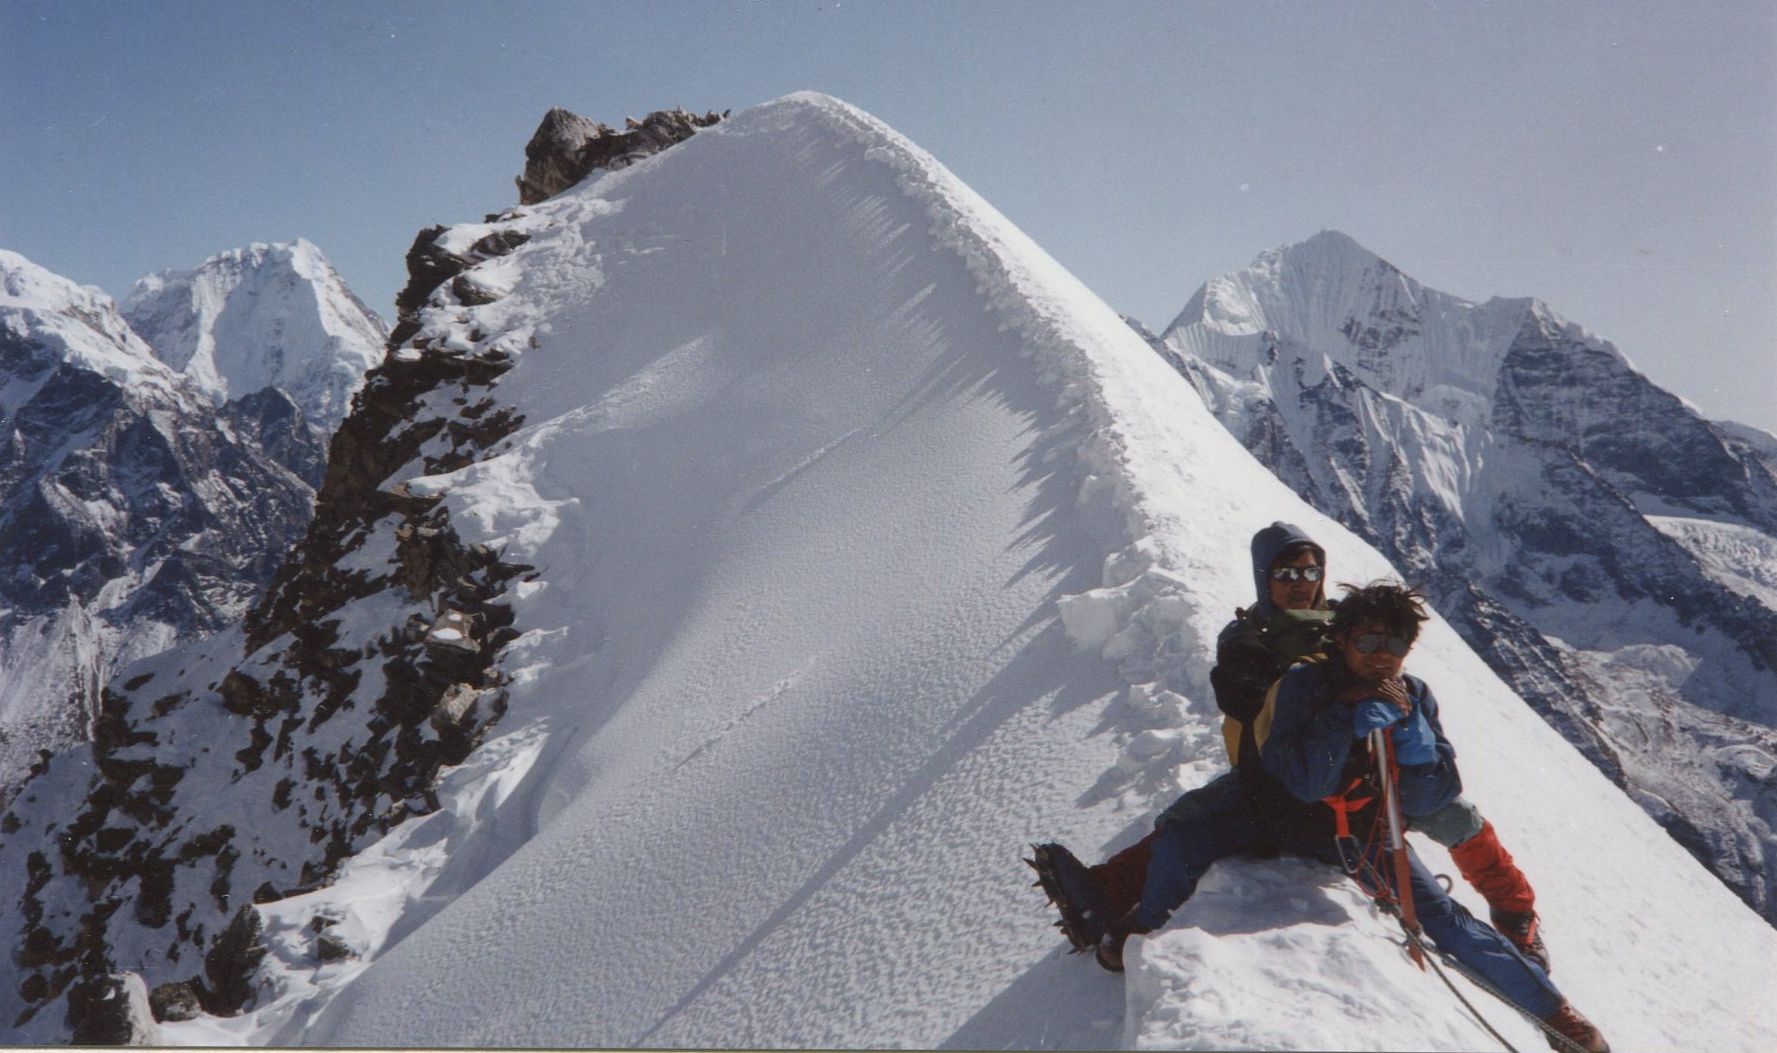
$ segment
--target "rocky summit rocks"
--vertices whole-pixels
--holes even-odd
[[[630,118],[622,132],[558,107],[548,112],[525,149],[526,161],[524,171],[516,180],[521,205],[544,201],[579,182],[596,169],[620,169],[690,137],[699,129],[718,123],[725,115],[711,111],[700,117],[680,109],[652,112],[639,121]]]

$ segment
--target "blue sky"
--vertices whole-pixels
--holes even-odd
[[[801,89],[823,90],[869,110],[935,154],[1114,306],[1160,329],[1205,279],[1243,265],[1261,250],[1339,228],[1428,284],[1468,298],[1533,295],[1617,345],[1650,377],[1714,415],[1777,430],[1777,5],[1769,2],[1417,2],[952,3],[756,0],[492,3],[0,2],[0,244],[70,277],[122,295],[136,277],[257,240],[314,240],[367,301],[388,316],[414,232],[431,223],[471,220],[511,204],[523,146],[544,112],[556,104],[613,124],[661,107],[740,108]]]

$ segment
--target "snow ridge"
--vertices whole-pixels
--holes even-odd
[[[1260,471],[1108,309],[933,160],[873,119],[824,96],[798,95],[749,112],[632,170],[601,176],[518,219],[534,239],[493,268],[508,299],[464,310],[437,296],[431,336],[524,344],[500,392],[530,415],[505,452],[453,475],[413,481],[510,557],[550,567],[519,601],[510,730],[574,697],[591,722],[576,736],[553,735],[528,765],[538,803],[508,797],[505,820],[537,834],[481,876],[459,868],[453,907],[386,948],[313,1021],[278,1034],[283,1041],[374,1042],[413,1032],[412,1004],[507,1041],[592,1040],[624,1044],[1006,1045],[1221,1044],[1261,1032],[1283,1044],[1471,1048],[1481,1036],[1392,951],[1387,929],[1339,879],[1301,867],[1233,866],[1212,877],[1182,922],[1134,950],[1127,998],[1026,928],[1042,918],[1020,895],[1008,827],[1108,850],[1135,838],[1180,788],[1206,779],[1222,766],[1207,684],[1208,640],[1251,590],[1243,555],[1250,531],[1281,514],[1307,525],[1353,578],[1388,575],[1386,561]],[[811,566],[834,535],[896,569],[850,566],[846,593],[864,608],[886,595],[909,610],[962,602],[935,556],[994,526],[954,524],[917,554],[892,538],[934,524],[917,516],[882,533],[815,514],[823,488],[878,513],[847,481],[862,473],[904,500],[979,469],[990,450],[950,438],[960,462],[899,448],[890,471],[870,451],[897,431],[858,424],[856,399],[781,455],[763,455],[751,427],[719,445],[746,455],[722,470],[752,478],[703,544],[731,554],[685,620],[660,621],[654,604],[630,602],[619,575],[573,569],[572,540],[632,536],[610,504],[657,508],[680,532],[709,530],[678,494],[725,483],[699,472],[670,497],[567,440],[597,434],[609,457],[636,457],[631,431],[680,466],[720,456],[680,435],[721,424],[759,394],[730,380],[733,333],[669,325],[657,338],[672,353],[638,358],[617,333],[654,333],[656,311],[682,315],[710,289],[695,255],[755,250],[739,217],[708,213],[711,229],[660,224],[705,195],[714,176],[767,178],[799,201],[798,209],[748,202],[784,231],[863,228],[892,250],[882,272],[914,283],[910,301],[882,311],[842,362],[892,388],[896,359],[860,352],[897,322],[941,323],[973,348],[951,368],[927,370],[926,391],[963,369],[970,406],[1031,406],[1017,462],[1042,493],[1018,518],[1074,540],[1049,543],[1042,560],[1066,560],[1027,624],[1061,623],[1072,658],[1023,633],[1025,661],[1063,661],[1103,692],[1084,704],[1044,707],[1040,738],[1021,715],[959,757],[907,751],[848,702],[860,693],[919,728],[934,700],[891,682],[834,680],[852,618],[830,608]],[[1452,727],[1477,757],[1466,770],[1563,920],[1573,996],[1619,1036],[1712,1032],[1711,997],[1651,1016],[1608,994],[1616,983],[1683,984],[1656,963],[1639,979],[1611,971],[1607,918],[1639,894],[1585,886],[1566,853],[1602,860],[1623,853],[1622,827],[1652,828],[1518,703],[1440,622],[1428,630],[1421,659],[1440,679],[1473,687]],[[1228,1005],[1252,981],[1289,988],[1308,933],[1324,934],[1327,959],[1365,965],[1302,994],[1305,1016],[1264,1026]],[[627,942],[650,949],[649,985],[575,959],[563,919],[623,919]],[[757,880],[693,922],[620,903],[709,901],[685,865],[713,839],[729,863]],[[857,306],[825,298],[818,277],[794,270],[724,293],[731,313],[769,302],[845,316]],[[452,961],[450,952],[495,932],[559,963],[577,994],[572,1006],[518,994],[565,981],[501,942],[495,979]],[[1586,816],[1548,822],[1523,772],[1563,772]],[[549,363],[599,334],[596,380],[571,397]],[[895,652],[936,671],[957,659],[929,630],[900,641]],[[838,707],[853,753],[797,732],[797,720]],[[759,422],[819,417],[835,379],[796,379],[811,407],[776,409]],[[1208,975],[1185,971],[1175,949],[1232,951],[1241,965]],[[788,790],[805,822],[761,822],[787,794],[759,769],[802,772]],[[803,604],[822,615],[823,633],[778,650]],[[975,295],[958,300],[933,252],[960,260]],[[890,172],[899,201],[880,199],[856,149]],[[900,757],[913,782],[882,795],[881,757]],[[814,212],[823,186],[842,190],[852,209],[837,218]],[[1358,986],[1424,1014],[1377,1016]],[[1653,844],[1659,872],[1692,873],[1682,852]],[[638,273],[678,285],[686,299],[667,309]],[[1695,938],[1650,908],[1644,919],[1679,947]],[[627,584],[678,596],[678,575],[651,573]],[[748,363],[743,372],[782,378],[782,350]],[[874,821],[846,820],[817,802],[855,800]],[[774,330],[803,333],[804,320],[761,308]],[[624,558],[666,567],[654,538]],[[457,1005],[500,1006],[483,1024],[457,1017]],[[978,336],[968,311],[985,314],[1004,343]],[[761,549],[745,517],[764,515],[772,537]],[[854,769],[840,786],[816,775],[835,762]],[[1304,880],[1326,909],[1297,907]],[[621,671],[639,654],[650,672],[633,680]],[[1745,911],[1721,892],[1704,910]],[[1348,1029],[1316,1024],[1339,1004]],[[725,833],[689,817],[693,800]],[[746,673],[723,665],[738,646]],[[800,743],[786,761],[772,743]]]
[[[79,285],[36,264],[16,252],[0,249],[0,305],[8,334],[18,341],[42,348],[46,361],[65,362],[126,386],[144,385],[169,390],[171,376],[125,321],[114,302],[98,287]],[[9,385],[4,395],[4,410],[9,418],[32,392]]]

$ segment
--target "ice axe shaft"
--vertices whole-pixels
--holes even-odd
[[[1404,926],[1412,935],[1419,936],[1422,931],[1417,919],[1410,881],[1410,869],[1404,837],[1404,825],[1397,792],[1397,767],[1394,756],[1392,737],[1383,729],[1374,729],[1369,734],[1369,746],[1379,774],[1383,795],[1383,805],[1388,837],[1388,850],[1392,865],[1396,899]],[[1420,968],[1425,969],[1425,961],[1416,941],[1409,941],[1409,954]]]

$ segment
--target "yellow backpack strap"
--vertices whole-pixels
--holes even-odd
[[[1278,681],[1274,681],[1266,693],[1264,702],[1253,722],[1253,735],[1255,747],[1261,747],[1268,738],[1274,721],[1276,698],[1281,677]]]
[[[1274,681],[1267,690],[1261,709],[1255,716],[1252,725],[1254,747],[1259,748],[1268,736],[1274,719],[1274,705],[1279,681]],[[1224,743],[1231,765],[1238,766],[1240,758],[1240,747],[1246,727],[1243,723],[1231,717],[1225,717],[1222,729]]]
[[[1244,726],[1241,722],[1230,716],[1224,716],[1222,727],[1222,733],[1224,744],[1231,766],[1238,766],[1239,760],[1239,748]]]

